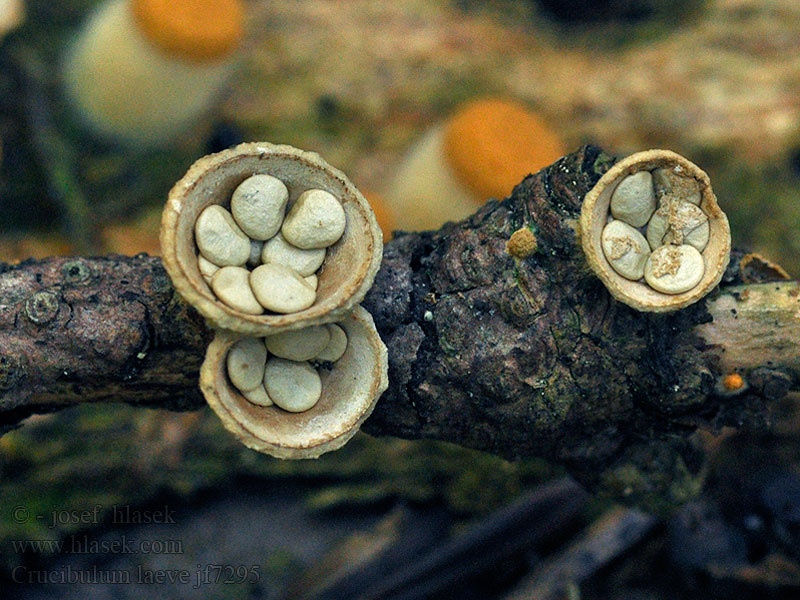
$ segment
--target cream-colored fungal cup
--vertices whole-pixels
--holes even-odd
[[[215,327],[249,335],[264,335],[337,321],[349,313],[362,300],[373,281],[382,257],[383,236],[368,202],[343,173],[328,164],[316,154],[288,146],[265,143],[248,143],[199,159],[172,189],[162,217],[161,242],[164,264],[178,292]],[[212,267],[228,265],[246,270],[245,263],[252,267],[248,282],[263,311],[259,312],[243,283],[241,291],[234,283],[242,272],[226,270],[224,278]],[[315,219],[318,204],[326,208],[326,220],[332,205],[334,216],[316,228],[309,226]],[[264,175],[269,186],[258,185],[252,190],[236,188],[255,175]],[[282,240],[296,235],[305,249],[290,246]],[[237,218],[255,238],[249,238],[237,225]],[[282,221],[285,230],[281,239],[277,229]],[[259,247],[263,264],[256,265]],[[203,210],[215,205],[219,207],[210,213]],[[289,196],[284,203],[282,185]],[[259,212],[264,212],[263,222],[259,222]]]
[[[240,0],[107,0],[90,4],[96,7],[66,51],[63,60],[61,78],[64,94],[83,125],[98,136],[131,147],[144,148],[168,144],[198,123],[214,104],[235,70],[237,50],[244,37],[247,5]],[[5,9],[0,2],[0,15]]]
[[[263,349],[269,347],[282,353],[295,351],[295,341],[290,335],[265,344],[264,338],[243,338],[231,332],[218,331],[207,352],[200,374],[200,387],[209,404],[229,431],[248,447],[280,458],[315,458],[326,452],[338,449],[352,437],[372,411],[378,399],[388,386],[387,366],[387,351],[376,330],[371,315],[359,306],[335,325],[308,332],[311,336],[329,339],[323,353],[333,350],[334,362],[327,362],[325,356],[318,357],[320,365],[315,371],[311,363],[291,361],[275,357],[270,351],[265,366]],[[250,372],[254,369],[264,373],[264,385],[257,385]],[[231,374],[242,387],[256,386],[253,391],[240,392],[232,381]],[[346,347],[340,357],[336,348],[343,339]],[[269,398],[270,391],[287,398]],[[285,372],[294,368],[298,373]],[[321,389],[317,387],[317,372]]]
[[[649,150],[628,156],[614,165],[587,194],[583,202],[580,221],[582,245],[588,263],[616,299],[640,311],[665,312],[679,309],[698,301],[719,283],[728,264],[730,251],[730,231],[727,218],[718,205],[707,174],[682,156],[668,150]]]

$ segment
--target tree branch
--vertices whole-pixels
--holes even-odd
[[[658,493],[675,502],[692,493],[702,463],[690,437],[697,427],[766,423],[769,400],[783,396],[800,382],[800,283],[752,283],[781,277],[778,271],[735,252],[719,292],[687,309],[664,315],[641,313],[613,300],[585,263],[576,231],[582,198],[613,161],[596,147],[585,147],[523,181],[506,201],[491,201],[467,221],[448,224],[436,232],[400,235],[386,245],[382,267],[365,302],[390,352],[390,386],[363,429],[372,434],[445,440],[512,458],[539,455],[561,463],[584,482],[627,495]],[[178,410],[195,409],[204,404],[197,387],[197,371],[213,332],[175,293],[158,259],[142,255],[136,257],[58,258],[0,266],[0,425],[8,429],[32,413],[51,411],[83,401],[119,401]],[[536,251],[525,259],[509,255],[505,242],[522,227],[534,232]],[[737,396],[720,388],[721,378],[734,370],[742,374],[747,385]]]

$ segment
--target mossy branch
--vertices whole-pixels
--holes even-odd
[[[800,382],[800,282],[757,283],[783,277],[766,262],[735,252],[721,289],[691,307],[669,314],[643,314],[613,300],[585,263],[576,231],[582,198],[613,161],[596,147],[585,147],[523,181],[507,200],[489,202],[467,221],[445,225],[440,231],[399,235],[386,245],[383,265],[365,302],[390,352],[390,386],[363,429],[377,435],[440,439],[508,457],[542,456],[561,463],[586,484],[602,484],[626,496],[657,493],[678,502],[695,491],[702,462],[691,435],[699,427],[766,423],[770,401],[783,396]],[[175,293],[158,259],[142,255],[136,257],[58,258],[0,266],[0,427],[9,430],[30,414],[57,410],[80,402],[113,401],[178,410],[196,409],[205,405],[197,387],[198,369],[213,332]],[[741,374],[745,386],[727,391],[722,382],[731,371]]]

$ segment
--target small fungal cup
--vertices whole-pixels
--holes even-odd
[[[682,156],[668,150],[649,150],[628,156],[614,165],[587,194],[582,205],[580,222],[582,246],[588,263],[614,298],[640,311],[655,312],[674,311],[694,303],[718,285],[729,262],[730,248],[730,231],[727,218],[719,206],[706,173]],[[700,199],[699,208],[708,221],[708,240],[700,251],[692,247],[679,245],[692,240],[673,240],[671,235],[666,237],[664,243],[669,248],[651,248],[646,244],[639,244],[646,253],[652,251],[653,261],[662,254],[677,256],[674,268],[655,268],[648,262],[644,277],[629,273],[624,276],[609,262],[608,241],[605,250],[603,232],[609,224],[612,196],[622,181],[643,171],[654,173],[656,200],[663,206],[678,202],[682,207],[694,208],[698,193]],[[685,265],[677,259],[689,252],[694,260],[698,252],[702,260]],[[639,227],[639,233],[645,233],[647,226],[637,222],[633,227]],[[674,185],[666,186],[660,182],[671,178]],[[649,220],[661,218],[658,209]],[[694,269],[693,274],[684,274],[683,269]],[[621,259],[612,253],[611,260]],[[674,292],[665,293],[655,287]],[[656,286],[649,285],[648,280]]]
[[[302,412],[289,412],[274,405],[260,406],[249,400],[233,386],[228,374],[227,357],[230,349],[241,337],[230,332],[218,331],[207,352],[200,374],[200,387],[207,401],[226,427],[244,444],[250,448],[279,458],[290,459],[316,458],[322,454],[340,448],[356,433],[363,422],[372,412],[378,399],[388,386],[387,364],[387,351],[376,330],[371,315],[359,306],[336,324],[346,333],[347,349],[329,368],[320,367],[322,389],[320,398],[313,407]]]
[[[381,231],[368,202],[344,174],[331,166],[316,154],[289,146],[264,143],[248,143],[199,159],[171,191],[163,214],[160,238],[165,267],[177,291],[205,317],[213,327],[253,336],[271,335],[284,331],[337,321],[349,313],[362,299],[372,284],[382,258],[383,241]],[[208,267],[199,261],[195,224],[203,210],[214,204],[230,209],[233,191],[245,180],[256,174],[266,174],[279,179],[288,189],[288,213],[306,190],[323,190],[340,202],[345,216],[344,231],[335,243],[326,248],[323,264],[313,273],[317,277],[315,293],[311,282],[304,283],[299,275],[295,278],[307,288],[313,303],[293,312],[281,313],[268,308],[263,314],[250,314],[221,301],[208,284]],[[250,274],[251,283],[262,276],[273,266],[261,265]]]

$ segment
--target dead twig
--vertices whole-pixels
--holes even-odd
[[[654,500],[660,509],[686,500],[699,486],[703,455],[690,441],[695,428],[767,423],[767,404],[800,385],[800,282],[744,284],[739,267],[741,253],[735,253],[719,293],[672,314],[641,313],[615,301],[586,265],[576,230],[582,199],[612,161],[597,148],[585,147],[525,180],[503,202],[491,201],[469,219],[432,232],[399,235],[385,247],[383,264],[363,304],[371,313],[389,352],[389,387],[363,429],[372,434],[444,440],[508,457],[542,456],[565,465],[583,484],[603,487],[634,501]],[[145,257],[61,258],[0,267],[0,426],[11,427],[32,413],[52,411],[77,402],[113,400],[176,409],[196,408],[204,404],[197,388],[197,371],[213,332],[175,293],[158,259]],[[525,258],[507,254],[507,240],[523,226],[536,234],[536,251]],[[746,384],[730,392],[719,383],[734,370]]]

